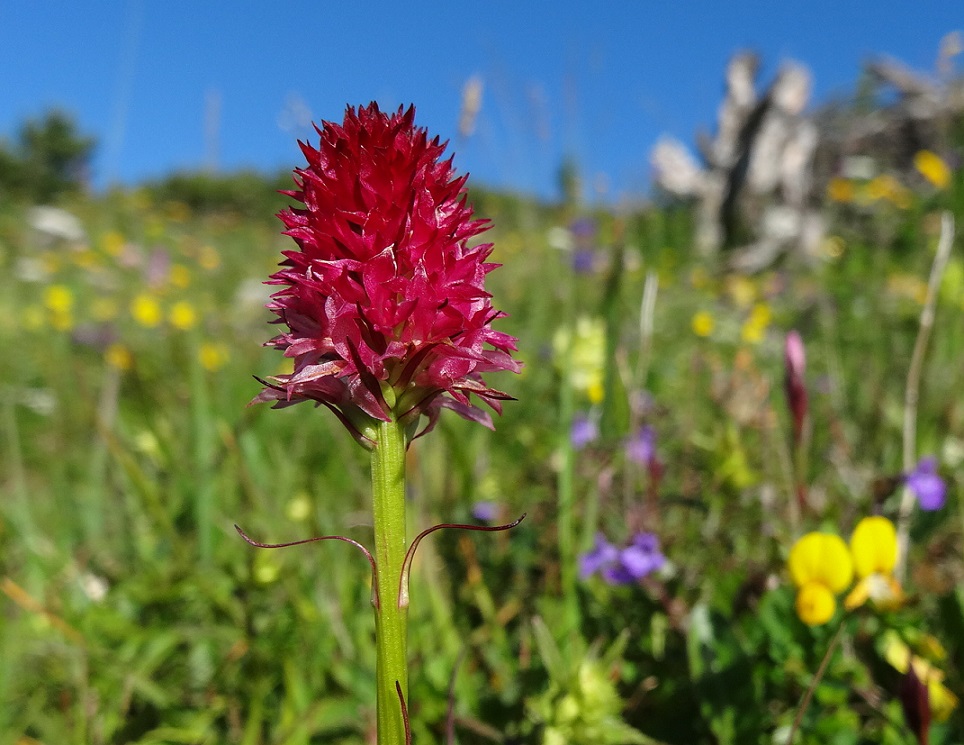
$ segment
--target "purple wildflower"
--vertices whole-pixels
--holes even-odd
[[[581,274],[591,273],[594,267],[595,249],[595,240],[597,229],[595,222],[590,218],[579,218],[570,223],[569,230],[573,240],[572,265],[574,271]]]
[[[587,274],[592,273],[595,265],[595,254],[591,249],[583,248],[576,248],[572,255],[572,267],[575,272],[579,274]]]
[[[937,472],[937,460],[933,457],[926,457],[921,459],[915,468],[904,477],[907,487],[917,496],[921,509],[928,511],[938,510],[944,505],[946,497],[946,485]]]
[[[585,579],[592,575],[617,562],[619,558],[619,551],[614,545],[610,544],[602,533],[597,533],[593,549],[580,557],[580,578]]]
[[[474,519],[483,522],[491,522],[495,520],[498,515],[498,505],[491,501],[479,501],[474,503],[471,510],[471,514]]]
[[[598,438],[599,434],[598,427],[594,419],[586,415],[576,415],[573,420],[570,431],[570,439],[572,446],[575,450],[580,450]]]
[[[642,466],[648,466],[655,456],[655,450],[656,434],[654,429],[650,425],[645,425],[641,427],[627,440],[625,448],[626,455],[629,460]]]
[[[660,551],[658,538],[652,533],[637,533],[628,547],[619,549],[608,542],[602,534],[597,534],[594,549],[580,558],[580,576],[584,579],[597,572],[609,584],[632,584],[665,565],[665,558]]]
[[[595,222],[592,218],[586,217],[581,217],[572,221],[569,226],[569,230],[575,240],[582,242],[584,244],[590,244],[593,242],[597,232],[597,227]]]
[[[661,568],[665,563],[665,558],[660,550],[658,537],[651,533],[637,533],[634,537],[632,543],[621,552],[621,562],[634,578],[641,578]]]

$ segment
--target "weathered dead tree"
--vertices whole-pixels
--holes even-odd
[[[726,72],[726,93],[719,110],[716,136],[702,138],[699,145],[704,165],[699,165],[682,144],[671,138],[663,138],[651,154],[659,186],[669,193],[697,200],[696,246],[703,256],[714,256],[726,249],[725,265],[734,270],[752,272],[767,267],[786,252],[813,253],[822,238],[824,229],[821,212],[812,206],[812,164],[818,141],[817,128],[804,113],[810,94],[810,73],[803,65],[787,61],[762,96],[757,91],[758,58],[751,53],[742,53],[731,59]]]

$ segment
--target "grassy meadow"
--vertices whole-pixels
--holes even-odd
[[[944,508],[902,515],[906,394],[944,210],[964,223],[964,183],[960,170],[940,188],[920,177],[905,184],[902,199],[827,195],[828,236],[814,261],[790,259],[759,275],[731,275],[694,255],[692,213],[683,205],[620,210],[552,206],[481,191],[473,195],[477,215],[492,218],[497,270],[488,277],[495,306],[510,314],[495,326],[518,337],[524,373],[492,376],[491,384],[514,395],[493,432],[444,413],[437,429],[408,451],[410,535],[439,522],[523,523],[505,533],[437,532],[421,544],[413,570],[410,632],[412,725],[415,743],[785,743],[796,726],[795,743],[915,743],[899,698],[911,649],[921,675],[961,696],[964,667],[964,514],[959,485],[964,479],[964,258],[958,241],[935,292],[936,310],[912,410],[914,460],[933,455],[948,492]],[[198,209],[136,188],[65,203],[85,228],[83,240],[51,242],[29,227],[26,206],[0,204],[0,743],[59,745],[146,743],[373,743],[375,716],[370,567],[349,545],[329,541],[274,551],[251,548],[235,533],[235,523],[260,542],[279,542],[335,533],[370,543],[368,456],[326,409],[247,407],[263,376],[285,371],[281,354],[260,346],[273,335],[264,282],[291,244],[272,215],[286,200],[268,195],[258,213]],[[787,558],[796,539],[813,530],[848,538],[860,520],[876,513],[909,530],[908,550],[895,571],[902,599],[845,610],[842,587],[829,622],[808,626],[799,617]],[[618,583],[579,570],[599,535],[621,547],[642,531],[657,536],[664,563],[639,581]],[[806,348],[807,426],[797,439],[784,391],[785,340],[795,329]],[[930,745],[964,742],[964,713],[931,687]],[[649,445],[644,457],[628,446],[645,428]]]

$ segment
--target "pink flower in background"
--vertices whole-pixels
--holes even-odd
[[[486,262],[493,244],[468,245],[470,241],[488,228],[487,221],[474,219],[465,198],[465,176],[455,176],[451,159],[441,160],[445,146],[414,125],[414,107],[386,115],[373,103],[366,107],[348,107],[343,125],[323,122],[318,150],[302,142],[308,166],[295,171],[297,189],[286,193],[305,206],[283,210],[280,216],[298,247],[284,252],[285,262],[267,283],[281,286],[267,306],[287,328],[267,343],[294,359],[293,373],[272,377],[255,401],[274,401],[279,407],[309,400],[332,409],[360,442],[366,440],[363,430],[377,420],[401,419],[415,425],[421,413],[429,417],[425,432],[434,425],[441,408],[450,408],[465,418],[492,426],[490,415],[469,401],[472,393],[497,412],[508,395],[485,385],[481,373],[521,369],[510,353],[516,350],[516,338],[493,329],[491,323],[505,314],[494,309],[484,286],[485,276],[499,265]]]
[[[797,331],[793,330],[787,334],[785,345],[785,393],[793,421],[793,428],[794,442],[799,443],[801,440],[808,407],[808,396],[804,377],[806,364],[805,349],[802,338]]]

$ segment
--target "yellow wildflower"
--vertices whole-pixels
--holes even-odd
[[[951,170],[943,160],[936,154],[927,150],[921,150],[914,156],[914,164],[919,173],[937,189],[943,189],[947,187],[951,179]]]
[[[788,566],[792,579],[798,590],[796,609],[801,620],[808,625],[822,625],[831,619],[836,609],[836,596],[850,585],[853,577],[853,565],[846,545],[838,535],[826,533],[812,532],[801,537],[792,547],[788,560]]]
[[[106,362],[109,366],[121,371],[129,370],[133,364],[133,357],[129,349],[124,345],[120,343],[112,343],[105,351],[104,357]]]
[[[73,328],[74,322],[73,314],[74,296],[70,289],[63,285],[51,285],[45,289],[43,297],[44,305],[49,313],[49,324],[58,331],[68,331]]]
[[[215,342],[205,342],[201,344],[198,353],[198,358],[203,368],[210,372],[215,372],[224,366],[228,359],[228,352],[227,348],[224,344]]]
[[[891,608],[899,606],[903,599],[903,593],[900,585],[892,575],[897,562],[898,548],[896,531],[892,521],[878,515],[862,519],[857,525],[851,537],[850,548],[858,583],[845,599],[845,607],[849,610],[861,606],[870,599],[876,605],[883,608]]]
[[[153,328],[159,325],[163,317],[161,308],[157,300],[153,296],[142,293],[135,297],[131,305],[131,314],[137,323],[147,328]]]
[[[46,308],[53,313],[68,313],[72,311],[74,300],[73,293],[67,286],[57,284],[47,287],[43,294],[43,301]]]
[[[880,174],[865,185],[864,196],[870,201],[889,201],[896,206],[903,208],[907,207],[910,202],[909,194],[903,185],[893,176],[889,174]]]
[[[557,366],[568,371],[570,384],[574,390],[583,394],[593,403],[600,403],[604,396],[605,351],[606,343],[604,322],[600,319],[591,319],[587,317],[580,317],[572,330],[561,328],[554,334],[553,343]]]
[[[691,322],[691,328],[696,335],[704,338],[708,337],[713,333],[715,326],[715,321],[713,316],[707,311],[700,311],[693,315]]]
[[[827,195],[830,200],[840,203],[849,203],[854,201],[855,195],[854,183],[849,179],[837,177],[830,180],[827,187]]]
[[[741,308],[748,308],[756,299],[758,293],[756,285],[752,279],[741,275],[731,275],[726,278],[725,285],[725,289],[727,293],[736,305]]]
[[[180,330],[185,331],[194,327],[197,322],[197,314],[193,306],[189,303],[185,301],[178,301],[171,309],[169,316],[169,320],[172,326]]]

